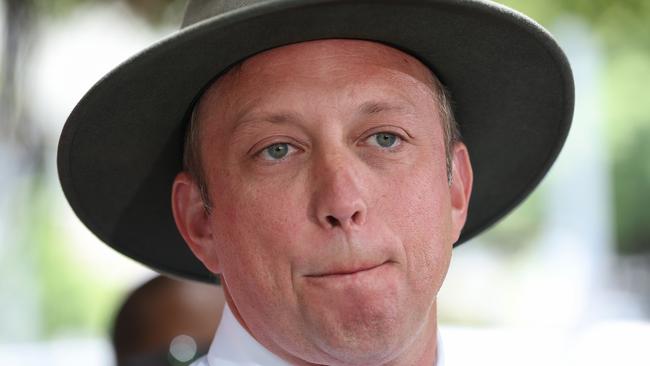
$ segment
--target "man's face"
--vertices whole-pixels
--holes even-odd
[[[212,208],[195,237],[180,228],[193,250],[211,271],[221,273],[234,312],[254,337],[268,348],[290,361],[329,364],[377,364],[397,359],[414,347],[435,349],[435,299],[449,265],[451,250],[464,222],[471,177],[455,177],[451,186],[447,179],[443,130],[430,72],[414,58],[387,46],[363,41],[328,40],[303,43],[275,49],[250,58],[207,90],[199,106],[202,162]],[[470,170],[465,147],[459,143],[454,150],[454,161]]]

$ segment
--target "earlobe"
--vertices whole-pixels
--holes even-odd
[[[191,250],[198,259],[213,273],[220,273],[220,268],[218,258],[216,252],[215,242],[209,222],[209,214],[206,210],[198,186],[187,172],[180,172],[175,178],[172,190],[172,211],[177,228]]]
[[[466,145],[461,142],[456,142],[452,150],[453,160],[452,178],[450,188],[454,242],[458,240],[461,232],[466,220],[468,207],[472,189],[473,179],[473,173],[468,151]]]

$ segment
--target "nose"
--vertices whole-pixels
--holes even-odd
[[[345,231],[353,230],[357,227],[364,224],[367,216],[367,205],[362,195],[363,180],[351,160],[343,156],[326,158],[314,168],[313,212],[317,222],[322,227],[329,230],[339,228]]]

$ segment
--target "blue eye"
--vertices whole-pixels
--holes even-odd
[[[400,138],[396,135],[391,133],[385,132],[380,132],[370,136],[371,143],[383,148],[390,148],[395,146],[400,143]]]
[[[269,160],[280,160],[286,157],[290,152],[293,148],[292,146],[286,143],[277,143],[267,147],[261,152],[264,159]]]

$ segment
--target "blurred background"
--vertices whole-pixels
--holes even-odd
[[[535,193],[523,205],[487,233],[455,250],[449,276],[439,296],[441,331],[449,365],[489,364],[622,365],[650,365],[650,200],[650,1],[642,0],[509,0],[501,2],[529,15],[551,31],[567,53],[575,73],[577,98],[573,129],[557,164]],[[64,198],[57,179],[55,162],[57,140],[65,119],[79,99],[104,74],[136,52],[177,30],[185,2],[181,0],[0,0],[0,266],[0,360],[7,365],[41,365],[45,359],[52,365],[114,365],[108,334],[117,308],[129,291],[153,277],[155,273],[101,244],[75,217]]]

